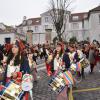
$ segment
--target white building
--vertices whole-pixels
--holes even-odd
[[[82,40],[86,39],[84,35],[84,34],[88,32],[88,29],[87,21],[84,21],[84,18],[85,20],[88,16],[88,13],[86,12],[82,12],[84,13],[77,13],[71,14],[69,22],[69,27],[70,25],[68,32],[68,38],[70,39],[72,37],[76,37],[78,41],[82,41]],[[85,28],[83,25],[83,21],[85,25],[86,24],[87,25]]]
[[[91,41],[95,39],[98,40],[100,40],[100,6],[97,7],[93,9],[88,12],[78,13],[70,14],[70,12],[68,12],[67,16],[66,29],[63,35],[64,39],[66,39],[68,42],[70,38],[74,36],[75,37],[76,37],[78,41],[87,40],[89,39]],[[57,35],[54,27],[52,19],[48,11],[44,13],[43,12],[40,16],[42,17],[38,18],[34,18],[28,19],[23,20],[23,23],[17,27],[17,32],[20,33],[26,34],[28,30],[32,30],[33,32],[33,41],[32,39],[33,44],[44,43],[47,41],[52,42],[53,38]]]
[[[2,44],[2,45],[6,43],[12,43],[17,36],[19,38],[25,40],[25,35],[20,33],[16,33],[16,29],[13,28],[13,27],[5,25],[2,23],[0,23],[0,44]]]
[[[2,45],[9,42],[10,43],[12,43],[14,41],[15,37],[15,33],[8,33],[0,32],[0,44]]]
[[[97,7],[89,11],[89,18],[88,16],[89,24],[89,35],[90,41],[97,40],[100,42],[100,6]]]
[[[45,35],[43,31],[42,32],[41,19],[40,17],[38,18],[32,18],[25,20],[27,19],[23,20],[23,21],[21,25],[17,26],[17,32],[20,33],[21,33],[26,35],[28,30],[34,31],[32,32],[33,36],[32,34],[32,40],[33,44],[44,43],[45,41]],[[27,37],[26,36],[26,38],[27,38]]]

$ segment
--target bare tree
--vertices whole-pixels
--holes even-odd
[[[73,2],[70,0],[51,0],[50,3],[50,7],[49,12],[53,22],[53,24],[55,28],[56,34],[57,32],[57,37],[59,41],[62,41],[62,36],[65,31],[66,26],[66,22],[68,18],[67,16],[68,12],[68,9],[69,5]]]

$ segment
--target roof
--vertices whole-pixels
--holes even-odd
[[[90,10],[88,14],[88,20],[92,11],[94,13],[100,11],[100,5]]]
[[[75,13],[71,14],[70,19],[69,18],[70,22],[75,22],[82,21],[82,20],[87,18],[88,16],[88,12],[84,12],[82,13]]]
[[[99,11],[100,11],[100,5],[90,10],[90,12]]]
[[[41,17],[37,17],[39,18],[31,18],[27,20],[32,20],[32,25],[40,25],[41,23]]]
[[[38,18],[32,18],[22,21],[24,22],[17,26],[18,27],[31,25],[41,25],[41,17],[36,17]]]
[[[9,33],[13,33],[17,31],[16,30],[14,27],[5,25],[3,24],[5,27],[5,29],[1,29],[0,27],[0,32],[4,32],[5,34],[5,32]]]

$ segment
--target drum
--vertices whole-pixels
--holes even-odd
[[[33,83],[32,82],[33,78],[32,75],[28,74],[24,74],[22,80],[22,84],[21,84],[23,92],[24,91],[30,91],[33,87]]]
[[[0,67],[0,82],[2,82],[4,78],[4,75],[5,71],[3,67],[1,65]]]
[[[88,60],[89,59],[83,58],[78,62],[80,63],[82,68],[85,68],[89,66],[90,64]]]
[[[18,85],[12,82],[10,82],[6,84],[5,88],[2,92],[1,99],[4,100],[14,100],[18,99],[22,92],[21,86]]]
[[[51,78],[51,80],[50,80],[48,85],[49,85],[51,89],[57,93],[59,93],[65,88],[66,84],[63,78],[63,73],[62,72],[58,73],[55,77]]]
[[[70,67],[71,70],[76,71],[77,69],[77,68],[76,64],[72,63]]]

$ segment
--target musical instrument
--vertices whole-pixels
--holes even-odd
[[[1,96],[1,100],[18,100],[18,99],[23,91],[22,92],[21,86],[16,84],[12,82],[8,82],[10,83],[7,83],[3,91],[2,92]]]
[[[79,61],[79,62],[82,68],[85,68],[89,66],[90,64],[88,60],[89,59],[83,58]]]
[[[2,82],[4,78],[4,75],[5,71],[3,67],[1,65],[0,67],[0,82]]]
[[[62,72],[58,73],[55,77],[51,78],[51,80],[50,80],[48,85],[49,85],[51,89],[57,93],[59,93],[65,88],[66,84],[63,78],[63,73]]]
[[[22,83],[21,86],[23,91],[29,91],[33,88],[33,84],[32,81],[33,79],[32,75],[28,74],[24,74],[22,79]]]
[[[72,63],[70,67],[71,70],[76,71],[77,67],[76,64]]]

